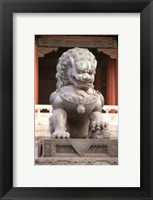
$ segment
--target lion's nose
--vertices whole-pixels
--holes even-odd
[[[85,81],[91,81],[91,77],[85,75],[81,78]]]
[[[82,78],[84,81],[88,80],[88,77],[85,75],[84,74]]]

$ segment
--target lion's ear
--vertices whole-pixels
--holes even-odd
[[[69,55],[70,63],[72,68],[75,67],[75,62],[73,58]]]
[[[72,67],[68,68],[67,72],[67,76],[70,78],[72,75],[72,68],[70,68]]]

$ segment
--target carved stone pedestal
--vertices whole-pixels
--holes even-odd
[[[36,164],[45,165],[49,164],[56,165],[87,165],[99,165],[97,164],[104,165],[114,165],[118,164],[118,143],[117,139],[44,139],[42,142],[42,155],[35,160]]]

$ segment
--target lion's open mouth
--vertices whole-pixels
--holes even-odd
[[[73,82],[76,87],[80,89],[89,89],[92,85],[92,83],[90,83],[83,81],[81,81],[77,80],[73,75]]]

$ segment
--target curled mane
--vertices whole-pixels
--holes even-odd
[[[56,83],[57,90],[59,90],[64,86],[70,85],[70,78],[71,74],[68,73],[68,70],[74,67],[76,62],[86,60],[87,62],[87,60],[91,63],[91,67],[95,69],[96,69],[97,62],[94,55],[88,50],[89,49],[74,47],[76,48],[70,49],[62,54],[63,55],[59,58],[57,66],[57,71],[56,75],[57,81],[57,85]]]

